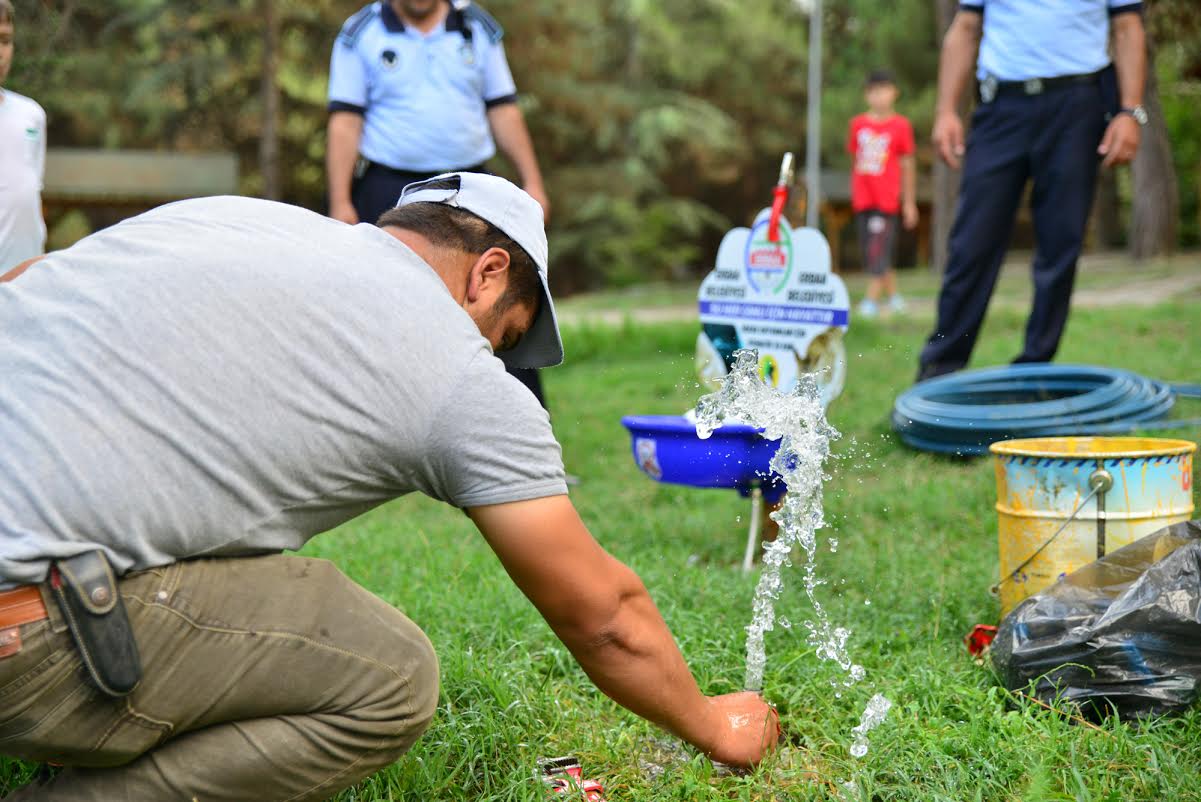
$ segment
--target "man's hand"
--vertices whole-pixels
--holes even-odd
[[[1109,167],[1130,162],[1133,158],[1138,148],[1141,136],[1141,130],[1137,121],[1128,114],[1123,113],[1115,116],[1108,125],[1097,151],[1099,155],[1103,156],[1102,167]]]
[[[706,750],[711,759],[724,764],[740,768],[751,767],[763,760],[778,744],[781,733],[778,714],[759,694],[751,692],[742,692],[708,698],[714,720],[713,726],[716,738],[712,747]]]
[[[903,205],[902,216],[903,224],[906,229],[911,230],[917,227],[919,220],[919,212],[916,203],[912,202],[908,202]]]
[[[551,208],[549,198],[543,185],[538,181],[533,183],[526,183],[522,188],[541,205],[544,215],[544,223],[549,222],[550,212]]]
[[[360,222],[356,211],[352,203],[349,200],[337,202],[331,202],[329,212],[330,217],[350,225],[354,225]]]
[[[959,115],[953,111],[946,111],[938,114],[932,132],[932,141],[939,155],[945,163],[953,169],[959,169],[964,151],[964,127]]]

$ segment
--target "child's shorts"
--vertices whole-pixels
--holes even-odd
[[[886,214],[877,210],[867,210],[856,213],[856,225],[864,269],[872,276],[882,276],[893,267],[893,256],[898,225],[898,216],[894,214]]]

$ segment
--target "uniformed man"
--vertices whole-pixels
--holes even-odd
[[[330,74],[327,166],[330,216],[348,223],[375,222],[382,213],[393,206],[406,184],[452,170],[482,171],[498,146],[518,170],[524,189],[549,213],[550,205],[502,44],[503,29],[485,10],[467,0],[376,0],[348,19],[333,46]],[[537,370],[513,368],[509,370],[546,406],[542,385]]]
[[[1033,264],[1034,300],[1026,330],[1024,349],[1014,362],[1044,362],[1053,359],[1067,320],[1074,277],[1093,196],[1097,169],[1131,161],[1148,117],[1141,104],[1146,67],[1140,2],[1130,0],[1074,0],[1068,3],[1039,0],[964,0],[943,41],[933,141],[941,158],[956,169],[964,158],[960,194],[938,306],[938,322],[920,356],[919,380],[958,370],[967,365],[1003,260],[1020,198],[1028,179],[1032,179],[1031,206],[1037,245]],[[980,95],[965,153],[963,125],[956,108],[972,74],[974,63]],[[1112,29],[1114,64],[1107,52]]]
[[[479,6],[464,0],[376,0],[346,21],[333,47],[330,72],[327,168],[330,216],[348,223],[375,222],[383,211],[394,206],[405,184],[452,170],[482,171],[498,145],[518,171],[523,188],[548,211],[549,203],[503,47],[501,26]]]

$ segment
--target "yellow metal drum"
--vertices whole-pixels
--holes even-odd
[[[1125,437],[1057,437],[1002,441],[990,447],[996,458],[1000,560],[1000,596],[1003,616],[1026,597],[1105,554],[1172,523],[1189,520],[1194,508],[1192,497],[1192,456],[1197,444],[1183,440]]]

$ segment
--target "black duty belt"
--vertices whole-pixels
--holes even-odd
[[[1074,85],[1096,83],[1102,71],[1092,73],[1058,76],[1047,78],[1034,78],[1022,81],[1001,81],[992,76],[988,76],[979,83],[979,97],[982,102],[988,103],[1001,96],[1010,95],[1020,95],[1033,96]]]
[[[370,169],[404,180],[412,182],[426,179],[445,172],[462,172],[483,173],[487,172],[483,163],[468,167],[443,170],[435,172],[406,170],[392,167],[360,157],[356,162],[354,173],[354,178],[359,179]]]

